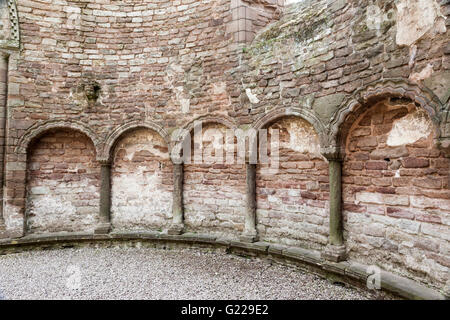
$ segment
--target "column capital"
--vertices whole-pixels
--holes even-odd
[[[438,138],[437,144],[440,150],[441,150],[444,152],[445,156],[450,158],[450,137],[443,137],[439,139]]]
[[[341,162],[344,160],[345,154],[345,150],[340,146],[332,145],[327,146],[321,147],[321,153],[327,160],[332,161],[337,161]]]
[[[111,162],[109,159],[98,159],[97,162],[98,160],[98,164],[99,162],[101,166],[111,166],[112,163]]]

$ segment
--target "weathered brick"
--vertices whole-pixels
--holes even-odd
[[[413,158],[409,157],[402,160],[403,167],[408,168],[425,168],[429,166],[429,160],[427,159],[417,158]]]

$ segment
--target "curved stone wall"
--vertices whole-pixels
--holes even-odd
[[[442,291],[449,292],[449,176],[450,130],[449,107],[450,69],[449,28],[450,2],[434,0],[351,0],[306,0],[286,7],[283,0],[76,1],[11,0],[0,7],[3,26],[0,42],[0,150],[2,188],[0,238],[17,239],[34,233],[69,232],[105,233],[132,230],[167,231],[171,236],[188,231],[212,234],[222,238],[258,241],[310,250],[324,259],[375,265]],[[269,142],[279,132],[279,145],[270,145],[269,155],[279,150],[277,171],[267,170],[272,164],[254,163],[246,152],[232,162],[181,163],[175,159],[188,139],[193,152],[199,146],[213,158],[231,140],[237,143],[239,134],[228,141],[227,130],[252,137],[256,129],[267,129]],[[201,131],[202,142],[194,135],[197,121],[221,133],[223,143],[211,140],[211,135]],[[259,152],[264,142],[258,136]],[[248,141],[247,150],[256,145]]]

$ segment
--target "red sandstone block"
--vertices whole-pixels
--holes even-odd
[[[413,220],[415,216],[416,215],[412,212],[406,209],[393,207],[387,207],[386,210],[387,215],[391,217],[399,218],[404,219],[408,219]]]
[[[425,222],[437,224],[442,224],[441,218],[439,216],[431,214],[423,213],[418,213],[420,214],[416,214],[415,217],[417,221]]]
[[[391,187],[378,187],[380,188],[375,188],[374,191],[379,193],[386,194],[394,194],[396,193],[396,189]]]
[[[409,157],[402,160],[403,167],[408,168],[425,168],[429,166],[429,161],[428,159],[416,158]]]
[[[368,136],[370,137],[365,137],[358,139],[357,144],[358,147],[365,148],[375,147],[378,145],[377,138],[373,136]]]
[[[351,203],[344,203],[343,206],[344,211],[356,212],[361,213],[366,212],[367,207],[366,206],[358,205]]]
[[[302,191],[301,194],[302,198],[316,200],[317,198],[316,194],[313,193],[308,191]]]
[[[413,185],[417,186],[418,187],[428,188],[435,189],[440,189],[442,186],[442,180],[438,178],[427,177],[425,178],[413,179]]]
[[[366,169],[369,170],[385,170],[388,168],[388,164],[386,161],[380,162],[382,161],[370,161],[366,162]]]

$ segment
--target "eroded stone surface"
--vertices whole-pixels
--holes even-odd
[[[425,282],[434,281],[445,284],[450,266],[448,257],[449,241],[450,194],[448,190],[450,161],[433,143],[435,133],[431,122],[427,115],[413,105],[394,103],[387,101],[377,104],[359,118],[349,134],[347,145],[347,155],[344,165],[344,186],[343,190],[346,238],[350,258],[362,261],[367,264],[377,264],[384,268]]]
[[[95,160],[95,150],[89,139],[79,132],[61,130],[46,135],[38,140],[33,146],[32,151],[29,155],[27,192],[27,230],[32,233],[42,233],[68,231],[91,231],[98,219],[99,203],[99,182],[100,166]]]
[[[111,210],[113,227],[118,230],[155,229],[165,228],[170,222],[172,215],[172,165],[169,159],[168,147],[163,139],[156,133],[147,129],[139,129],[128,133],[119,141],[115,149],[112,171],[112,188],[111,192],[112,202]]]

